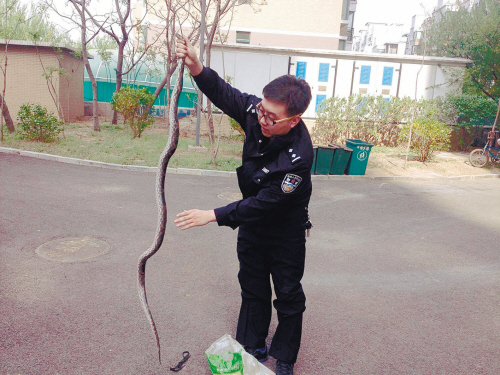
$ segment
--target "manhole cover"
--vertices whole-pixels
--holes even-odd
[[[62,262],[75,262],[89,259],[97,257],[107,253],[111,247],[106,242],[93,238],[85,237],[81,238],[75,237],[67,237],[53,240],[41,245],[36,249],[36,253],[40,256],[46,259]]]
[[[242,194],[240,193],[229,192],[225,192],[218,195],[218,198],[224,200],[228,200],[232,202],[237,201],[242,199]]]

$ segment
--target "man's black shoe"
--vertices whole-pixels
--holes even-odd
[[[264,348],[254,348],[246,346],[245,347],[246,352],[250,354],[256,358],[259,362],[264,362],[269,358],[267,346],[266,344]]]
[[[276,375],[293,375],[293,370],[294,364],[284,362],[278,359],[276,363]]]

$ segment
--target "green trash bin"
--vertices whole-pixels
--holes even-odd
[[[315,174],[326,175],[330,174],[330,170],[334,156],[334,153],[336,148],[323,145],[318,145],[317,148],[315,162]]]
[[[317,145],[313,145],[313,161],[311,170],[311,174],[316,174],[316,167],[317,153],[318,147]]]
[[[345,174],[352,153],[352,149],[344,146],[330,143],[329,146],[335,148],[335,150],[333,159],[330,170],[330,174],[335,175],[341,175]]]
[[[352,149],[352,155],[349,164],[347,172],[348,175],[363,175],[365,174],[369,156],[371,149],[373,145],[357,139],[346,139],[346,146]]]

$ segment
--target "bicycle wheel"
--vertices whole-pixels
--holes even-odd
[[[476,149],[471,152],[469,156],[469,159],[471,163],[474,167],[484,167],[489,161],[489,156],[488,152],[483,150],[484,149]]]

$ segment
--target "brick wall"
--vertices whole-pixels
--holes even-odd
[[[61,106],[65,120],[70,121],[83,115],[83,62],[71,56],[67,50],[56,51],[50,47],[38,47],[27,45],[21,45],[9,44],[7,56],[8,60],[6,82],[7,80],[5,99],[13,120],[17,123],[17,114],[22,104],[29,103],[42,105],[57,116],[58,111],[55,101]],[[67,72],[68,76],[60,76],[56,71],[52,75],[52,80],[47,80],[44,76],[44,67],[46,72],[52,67],[61,67]],[[4,74],[0,74],[0,90],[3,89]],[[1,51],[5,50],[5,44],[0,44]]]

